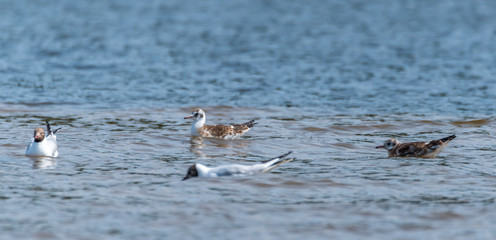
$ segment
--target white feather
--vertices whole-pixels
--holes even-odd
[[[44,140],[40,142],[35,142],[33,138],[33,140],[28,146],[27,150],[26,151],[26,155],[31,156],[40,156],[53,157],[57,157],[58,155],[56,136],[52,134],[43,139]]]
[[[196,163],[196,168],[199,177],[209,177],[232,176],[242,176],[259,174],[268,172],[276,167],[281,164],[287,162],[294,160],[293,158],[287,159],[281,159],[281,157],[277,157],[264,163],[250,165],[242,165],[236,164],[230,165],[226,165],[210,168],[201,164]],[[288,153],[282,156],[285,157],[290,153]]]

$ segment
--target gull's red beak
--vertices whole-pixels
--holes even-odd
[[[194,117],[191,115],[183,118],[186,119],[190,119]]]
[[[378,146],[377,145],[376,149],[380,148],[384,148],[384,146],[382,145]]]

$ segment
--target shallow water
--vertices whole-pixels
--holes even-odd
[[[5,239],[193,239],[273,238],[402,239],[492,239],[496,237],[496,162],[495,109],[496,91],[495,68],[496,58],[495,3],[491,1],[387,1],[383,2],[353,1],[258,1],[182,1],[0,1],[0,131],[4,132],[0,138],[0,238]],[[211,166],[230,163],[251,164],[266,160],[291,150],[297,159],[263,175],[249,177],[181,180],[190,164],[198,162]],[[205,109],[210,123],[239,123],[255,118],[260,124],[239,140],[189,139],[190,122],[183,119],[197,105]],[[438,139],[452,134],[459,136],[435,159],[387,158],[387,153],[373,148],[389,137],[413,141]],[[24,152],[34,128],[42,126],[45,120],[62,129],[58,134],[60,156],[55,159],[25,157]]]

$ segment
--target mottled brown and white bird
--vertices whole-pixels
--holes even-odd
[[[257,124],[254,120],[241,124],[225,125],[206,125],[206,114],[201,108],[197,108],[193,110],[191,115],[184,118],[185,119],[193,119],[193,123],[191,129],[191,135],[194,136],[209,137],[225,139],[235,139],[241,136],[250,130],[253,126]]]
[[[433,158],[437,156],[443,149],[448,143],[456,137],[455,135],[453,135],[437,140],[433,140],[429,142],[417,142],[401,143],[395,139],[389,139],[384,141],[383,145],[378,146],[375,148],[384,148],[388,150],[388,157],[412,157]]]

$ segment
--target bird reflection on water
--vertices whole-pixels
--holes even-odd
[[[33,163],[33,169],[55,169],[57,166],[57,160],[56,158],[46,157],[28,157],[32,159]]]
[[[198,157],[207,157],[204,150],[209,147],[228,148],[238,149],[240,150],[245,149],[249,145],[249,141],[242,139],[233,140],[229,140],[210,138],[205,138],[197,136],[192,136],[190,139],[190,151]]]

